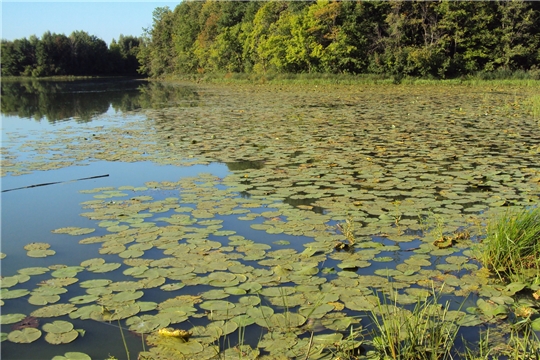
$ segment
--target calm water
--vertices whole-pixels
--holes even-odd
[[[79,281],[104,278],[119,282],[134,279],[122,273],[136,265],[124,263],[116,254],[100,254],[100,244],[78,244],[84,237],[51,233],[57,228],[76,227],[97,229],[90,236],[108,235],[108,231],[80,213],[91,212],[80,204],[100,198],[86,190],[100,188],[98,196],[127,185],[144,190],[123,190],[125,198],[111,199],[110,203],[137,196],[149,196],[155,201],[170,199],[200,212],[195,229],[214,226],[208,219],[222,221],[223,230],[265,246],[270,256],[246,251],[242,263],[259,270],[287,274],[293,265],[304,266],[293,270],[302,272],[315,266],[314,278],[266,279],[265,286],[332,283],[327,289],[347,305],[346,315],[359,316],[350,299],[339,297],[341,286],[349,292],[358,288],[388,290],[387,284],[396,281],[397,289],[429,288],[425,281],[435,281],[437,286],[448,280],[453,288],[439,300],[450,301],[452,310],[474,306],[480,296],[496,296],[495,291],[474,277],[480,264],[462,255],[469,243],[448,250],[434,248],[420,222],[432,215],[444,216],[446,234],[464,228],[489,207],[530,204],[536,202],[540,191],[529,182],[530,174],[540,170],[529,154],[540,144],[540,139],[530,131],[537,125],[523,114],[506,107],[507,99],[499,95],[464,94],[460,89],[438,93],[423,89],[382,88],[373,90],[346,88],[342,94],[302,88],[215,87],[199,88],[128,79],[61,82],[37,81],[2,83],[2,134],[1,225],[2,277],[14,276],[21,268],[74,266],[96,257],[123,264],[116,270],[102,274],[83,271],[76,274]],[[48,345],[43,336],[29,345],[2,341],[2,359],[48,359],[69,351],[82,351],[99,360],[111,355],[121,359],[126,357],[118,324],[62,317],[40,318],[40,324],[66,319],[87,333],[68,345]],[[170,292],[156,288],[144,289],[143,301],[162,302],[177,295],[197,295],[216,288],[205,282]],[[336,242],[345,240],[335,228],[349,217],[355,221],[358,248],[350,252],[335,249]],[[1,314],[28,314],[40,307],[28,303],[28,296],[5,300]],[[221,243],[233,264],[245,243],[227,246],[227,236],[215,229],[205,240]],[[57,253],[49,258],[28,257],[24,246],[33,242],[48,243]],[[52,278],[49,272],[8,288],[34,290],[40,282]],[[141,337],[125,330],[132,359],[143,348]],[[160,226],[168,225],[162,217],[179,215],[172,210],[157,210],[148,218]],[[85,293],[85,289],[70,284],[58,304]],[[265,331],[254,325],[245,340],[255,345]],[[474,326],[461,331],[469,341],[477,341],[478,329]],[[147,248],[141,259],[162,258],[164,252]],[[206,318],[191,318],[181,328],[208,324]],[[493,123],[504,124],[508,132],[494,132]],[[3,336],[11,331],[12,324],[2,324]],[[463,290],[464,297],[452,297],[452,290]],[[171,186],[151,186],[157,182],[175,183]],[[207,280],[208,270],[196,271]],[[381,271],[388,268],[395,272],[387,276]],[[200,258],[222,251],[207,251]],[[309,332],[298,336],[307,342]],[[283,306],[275,306],[276,312],[284,312]],[[209,215],[204,212],[209,209],[219,209]],[[235,294],[227,300],[239,300]]]
[[[8,256],[0,262],[2,276],[16,275],[18,269],[37,266],[49,266],[53,264],[78,265],[88,258],[89,247],[83,247],[68,236],[60,236],[50,233],[55,229],[68,226],[95,227],[95,222],[80,216],[81,208],[80,203],[92,199],[91,195],[78,193],[82,190],[103,187],[119,187],[123,185],[142,186],[148,181],[176,181],[183,177],[196,176],[200,173],[210,173],[218,177],[224,177],[228,172],[226,164],[197,165],[184,167],[160,165],[149,162],[125,163],[121,162],[99,161],[47,171],[34,171],[28,174],[14,176],[8,175],[1,178],[1,189],[6,190],[46,183],[61,182],[57,184],[3,192],[1,196],[1,251]],[[137,114],[137,110],[148,108],[158,109],[167,106],[192,106],[197,104],[197,94],[187,87],[169,87],[137,80],[93,80],[68,82],[38,81],[2,83],[2,146],[15,149],[22,143],[40,138],[47,132],[54,139],[54,134],[68,128],[78,132],[88,128],[116,126],[124,121],[136,121],[145,117]],[[66,319],[73,322],[76,328],[86,328],[86,335],[70,345],[54,346],[47,344],[42,338],[30,344],[20,345],[2,341],[2,359],[48,359],[71,350],[84,352],[97,359],[113,355],[119,358],[125,357],[120,331],[114,324]],[[53,258],[32,258],[27,256],[23,246],[32,242],[47,242],[57,251]],[[38,308],[26,302],[27,296],[18,301],[8,299],[2,309],[2,314],[13,313],[28,314]],[[141,338],[129,333],[127,340],[135,354],[141,350]],[[17,287],[32,290],[38,282],[51,277],[47,275],[40,275]],[[62,295],[60,303],[68,301],[71,297],[84,294],[74,292],[71,288],[69,294]],[[108,278],[126,279],[119,270],[108,274]],[[99,175],[109,175],[102,178],[80,181],[69,181]],[[2,332],[10,332],[11,325],[2,325]],[[19,153],[19,160],[25,161],[26,154]],[[57,319],[41,319],[41,324]],[[112,261],[113,255],[102,256]],[[9,134],[17,134],[15,139],[9,138]],[[177,192],[171,192],[167,195],[177,196]]]

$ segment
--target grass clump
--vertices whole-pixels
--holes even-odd
[[[527,101],[528,106],[529,105],[532,114],[535,119],[540,119],[540,95],[533,95],[535,96],[531,96]]]
[[[493,222],[488,223],[486,237],[482,243],[480,258],[484,265],[497,273],[502,280],[521,281],[532,278],[540,279],[540,207],[515,211],[517,210],[509,210]]]
[[[450,315],[449,304],[442,305],[438,303],[438,296],[435,292],[432,297],[424,301],[419,300],[412,311],[398,307],[396,303],[388,303],[384,300],[379,302],[378,306],[372,311],[371,316],[374,326],[372,343],[379,358],[407,360],[434,360],[453,359],[454,345],[460,326],[454,322]]]
[[[475,346],[468,344],[462,357],[467,360],[497,360],[501,359],[508,360],[536,360],[540,359],[540,340],[536,334],[530,326],[520,327],[514,325],[508,335],[504,337],[495,330],[488,329],[481,334],[479,343]]]

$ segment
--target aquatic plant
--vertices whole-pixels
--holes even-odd
[[[454,345],[460,326],[452,320],[448,301],[445,305],[438,304],[439,293],[433,291],[433,295],[428,299],[423,301],[419,299],[412,311],[397,306],[397,294],[394,294],[394,300],[390,303],[387,298],[383,298],[371,312],[371,316],[374,326],[372,344],[382,359],[451,359],[454,351]]]
[[[487,228],[487,234],[480,249],[481,252],[479,256],[484,265],[495,272],[501,279],[512,280],[527,280],[534,279],[536,283],[540,278],[540,208],[536,208],[517,210],[508,210],[498,218],[489,222]]]

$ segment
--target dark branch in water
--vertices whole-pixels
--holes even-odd
[[[2,190],[2,192],[6,192],[11,191],[24,189],[37,187],[51,185],[76,181],[80,181],[85,180],[101,178],[110,176],[108,175],[110,174],[104,174],[106,175],[101,175],[83,178],[73,180],[61,181],[45,183],[38,184],[27,186],[16,188],[4,190]]]

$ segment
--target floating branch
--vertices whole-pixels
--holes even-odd
[[[104,174],[106,175],[101,175],[83,178],[72,180],[61,181],[45,183],[38,184],[27,186],[16,188],[4,190],[2,190],[2,192],[6,192],[11,191],[24,189],[38,187],[56,184],[71,182],[78,181],[107,177],[110,175],[108,174]]]

